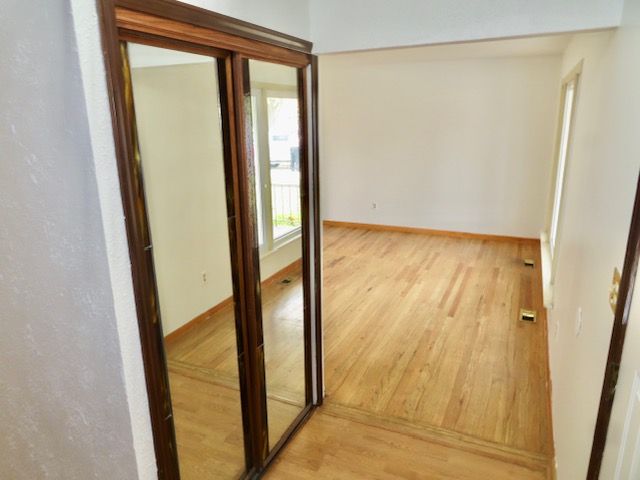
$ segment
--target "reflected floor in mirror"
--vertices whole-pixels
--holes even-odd
[[[237,411],[240,398],[237,370],[235,321],[232,302],[225,301],[194,321],[188,328],[176,335],[168,335],[166,345],[181,472],[184,479],[218,478],[238,478],[243,472],[236,469],[243,457],[242,420]],[[267,378],[270,447],[274,445],[304,407],[304,383],[291,380],[304,378],[304,353],[294,341],[302,335],[303,325],[298,313],[302,305],[302,278],[300,261],[266,280],[262,285],[264,342],[272,348],[265,349],[266,367],[271,374]]]

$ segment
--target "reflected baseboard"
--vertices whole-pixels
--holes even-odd
[[[191,364],[186,362],[170,359],[167,363],[169,372],[191,378],[200,381],[235,390],[239,390],[239,380],[237,376],[227,374],[208,368]],[[296,398],[300,398],[304,399],[304,392],[298,392],[281,388],[274,389],[273,387],[267,386],[267,398],[276,401],[301,408],[305,407],[304,401],[297,401]]]

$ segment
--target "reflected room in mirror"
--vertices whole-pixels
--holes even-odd
[[[182,479],[225,478],[240,478],[245,470],[242,415],[238,373],[238,362],[225,176],[225,167],[217,63],[216,58],[137,44],[127,44],[137,134],[161,318],[163,329],[181,475]]]
[[[256,215],[260,255],[261,292],[269,441],[271,450],[306,405],[305,379],[305,346],[302,231],[303,212],[301,198],[300,131],[301,127],[298,86],[298,70],[293,67],[253,60],[248,60],[251,91],[251,118],[253,145],[252,155],[255,178]]]

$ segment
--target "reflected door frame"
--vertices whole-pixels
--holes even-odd
[[[103,49],[111,107],[118,168],[129,248],[136,305],[158,473],[160,479],[176,479],[180,476],[166,360],[142,179],[135,141],[135,129],[126,57],[121,56],[121,42],[128,41],[217,57],[223,120],[225,166],[229,166],[232,175],[227,175],[227,204],[231,205],[230,234],[234,267],[234,294],[239,340],[239,369],[245,441],[246,478],[258,478],[323,399],[321,312],[320,223],[319,214],[317,116],[317,59],[310,54],[312,43],[192,6],[169,0],[100,0],[99,7]],[[246,69],[250,58],[298,68],[300,105],[303,224],[302,228],[304,279],[306,406],[278,443],[269,450],[268,441],[264,358],[260,348],[262,333],[259,264],[256,218],[253,209],[255,194],[250,156],[251,125],[247,125],[246,100],[251,101]]]

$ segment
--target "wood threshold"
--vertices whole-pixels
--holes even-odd
[[[194,318],[164,337],[165,344],[171,344],[188,332],[197,327],[213,315],[228,307],[233,305],[233,296],[230,296]],[[260,283],[263,288],[277,282],[284,276],[289,275],[302,268],[302,260],[299,259],[286,266],[269,277]]]
[[[333,403],[326,397],[324,404],[319,409],[322,413],[336,417],[379,428],[385,430],[403,434],[434,443],[480,455],[521,466],[531,470],[549,472],[550,464],[548,456],[540,453],[525,451],[460,433],[428,425],[393,417],[382,417],[366,411]]]
[[[539,239],[535,238],[477,233],[432,229],[421,227],[416,227],[389,225],[352,222],[329,220],[324,220],[322,225],[327,226],[370,230],[375,231],[385,231],[431,235],[446,236],[454,238],[460,238],[486,240],[534,243],[539,243]]]

